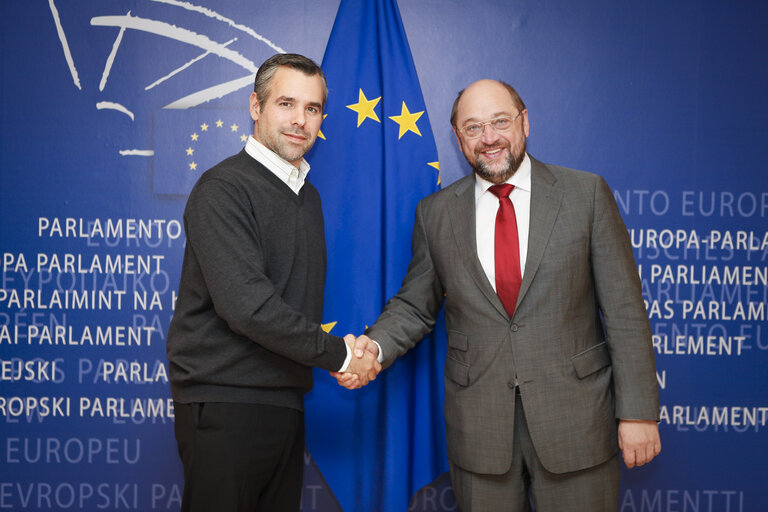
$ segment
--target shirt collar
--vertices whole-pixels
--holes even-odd
[[[289,162],[281,157],[258,141],[252,135],[249,136],[244,150],[253,158],[263,165],[285,182],[291,177],[293,173],[298,173],[299,180],[303,183],[310,169],[309,164],[303,157],[301,161],[298,169]]]

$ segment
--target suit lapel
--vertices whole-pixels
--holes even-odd
[[[527,258],[520,293],[517,302],[518,306],[523,300],[531,284],[540,265],[544,251],[549,241],[562,200],[563,192],[555,187],[556,177],[547,169],[545,165],[531,157],[532,166],[531,185],[531,205],[529,235]]]
[[[463,264],[481,291],[489,301],[502,315],[507,316],[504,306],[489,282],[477,255],[476,230],[475,199],[475,181],[474,174],[469,174],[456,188],[456,196],[455,207],[448,209],[455,239],[459,249],[459,253],[463,255]]]

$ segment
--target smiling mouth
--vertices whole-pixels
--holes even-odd
[[[281,132],[284,136],[294,140],[305,140],[309,138],[309,134],[301,128],[296,126],[287,127],[287,128]]]
[[[301,134],[292,133],[288,132],[284,132],[283,135],[293,142],[302,143],[306,141],[307,137]]]
[[[498,146],[500,147],[491,148],[480,151],[479,154],[485,156],[486,158],[493,159],[497,158],[502,153],[505,148],[504,146]]]

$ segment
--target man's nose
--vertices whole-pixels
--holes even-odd
[[[293,118],[292,123],[298,126],[303,127],[305,123],[306,119],[305,113],[303,109],[297,109],[294,114]]]
[[[499,137],[498,132],[492,128],[490,124],[486,124],[482,126],[483,131],[481,136],[481,140],[484,144],[489,145],[497,141]]]

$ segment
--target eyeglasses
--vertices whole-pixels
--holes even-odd
[[[514,117],[506,116],[495,118],[485,122],[473,123],[465,125],[460,130],[467,139],[475,139],[481,137],[484,132],[485,125],[489,125],[495,132],[500,133],[507,132],[512,126],[514,122],[522,113],[522,110]]]

